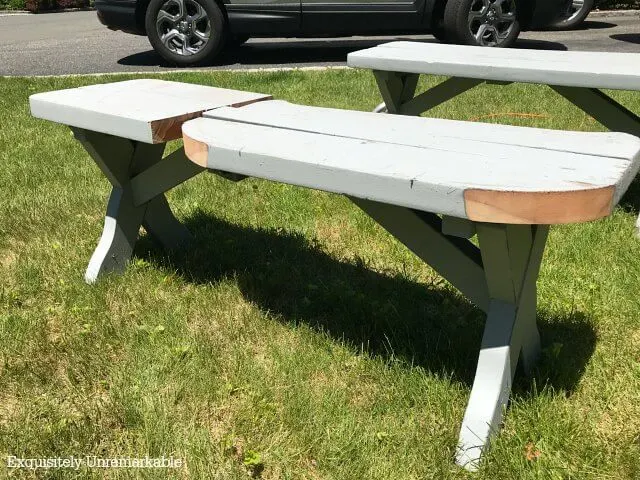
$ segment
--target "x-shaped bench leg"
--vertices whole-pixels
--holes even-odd
[[[463,225],[455,225],[448,230],[456,230],[466,237],[475,231],[478,236],[479,248],[466,239],[446,234],[446,224],[437,215],[371,201],[352,198],[354,202],[390,233],[448,280],[488,315],[475,377],[469,401],[462,424],[456,462],[471,470],[476,468],[482,452],[488,445],[491,437],[499,429],[504,409],[507,405],[516,366],[520,358],[526,374],[532,370],[540,351],[540,339],[536,324],[536,283],[548,231],[548,226],[513,225],[474,223],[463,220],[454,223],[469,223],[468,228]]]
[[[170,172],[165,163],[160,164],[165,144],[148,144],[81,129],[74,129],[75,136],[81,143],[111,183],[113,187],[109,198],[103,232],[98,245],[92,256],[85,274],[85,280],[89,283],[94,282],[100,274],[111,272],[122,272],[130,260],[141,226],[167,249],[177,248],[187,242],[191,237],[187,229],[174,216],[163,193],[177,183],[158,180],[157,191],[149,193],[147,184],[146,198],[142,203],[136,198],[140,196],[140,189],[134,189],[132,181],[139,174],[151,172],[147,177],[155,177],[153,166],[166,177]],[[184,159],[186,168],[193,168],[188,166],[188,160]],[[192,169],[190,176],[200,171]]]
[[[536,283],[548,230],[546,226],[487,224],[476,224],[490,300],[476,373],[469,401],[461,427],[456,463],[475,470],[483,450],[500,427],[504,410],[507,405],[512,383],[519,356],[526,373],[531,371],[540,352],[540,339],[536,324]]]
[[[419,115],[467,91],[484,82],[482,80],[457,77],[452,77],[414,97],[419,77],[419,74],[410,74],[398,72],[374,71],[374,75],[384,102],[373,111],[380,112],[385,110],[389,113],[408,115]]]

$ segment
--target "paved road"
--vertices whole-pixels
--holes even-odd
[[[0,75],[46,75],[92,73],[150,71],[165,71],[171,69],[152,51],[146,38],[108,30],[97,21],[95,12],[82,12],[0,16]],[[253,39],[236,51],[225,54],[211,69],[344,65],[347,53],[398,37],[370,38],[354,37],[346,39]],[[616,51],[623,52],[640,52],[640,15],[590,17],[582,30],[567,32],[527,32],[521,35],[518,46],[524,48]],[[434,42],[432,36],[406,37]]]

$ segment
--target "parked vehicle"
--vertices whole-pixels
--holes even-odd
[[[576,28],[580,26],[594,7],[595,0],[567,0],[559,21],[556,22],[553,26],[554,28],[562,30],[567,30]]]
[[[473,45],[507,47],[514,43],[521,30],[549,26],[559,17],[562,5],[558,0],[94,0],[100,21],[111,29],[146,35],[154,49],[167,61],[182,66],[211,62],[225,47],[237,46],[251,37],[302,37],[433,33],[440,41]]]

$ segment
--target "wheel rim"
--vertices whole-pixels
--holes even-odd
[[[585,4],[583,0],[573,0],[569,5],[565,17],[565,21],[570,22],[582,13],[583,9],[585,8]]]
[[[495,46],[500,44],[508,37],[515,27],[516,19],[516,7],[515,0],[473,0],[469,11],[468,22],[469,29],[477,44],[484,46]]]
[[[159,38],[165,48],[178,55],[187,56],[195,55],[203,49],[209,41],[211,33],[211,24],[206,12],[200,4],[193,0],[168,0],[161,6],[156,18],[156,27]]]

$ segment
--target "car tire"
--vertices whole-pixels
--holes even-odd
[[[514,44],[520,32],[520,26],[516,10],[516,0],[449,0],[446,5],[444,15],[444,28],[447,40],[451,42],[466,45],[473,45],[499,47],[509,47]]]
[[[220,8],[214,0],[151,0],[145,16],[145,25],[148,38],[154,50],[168,62],[180,66],[192,66],[211,62],[224,46],[227,27],[225,18]]]
[[[560,20],[553,24],[552,28],[556,30],[570,30],[579,27],[584,21],[594,7],[594,0],[574,0],[569,3],[568,9]]]

